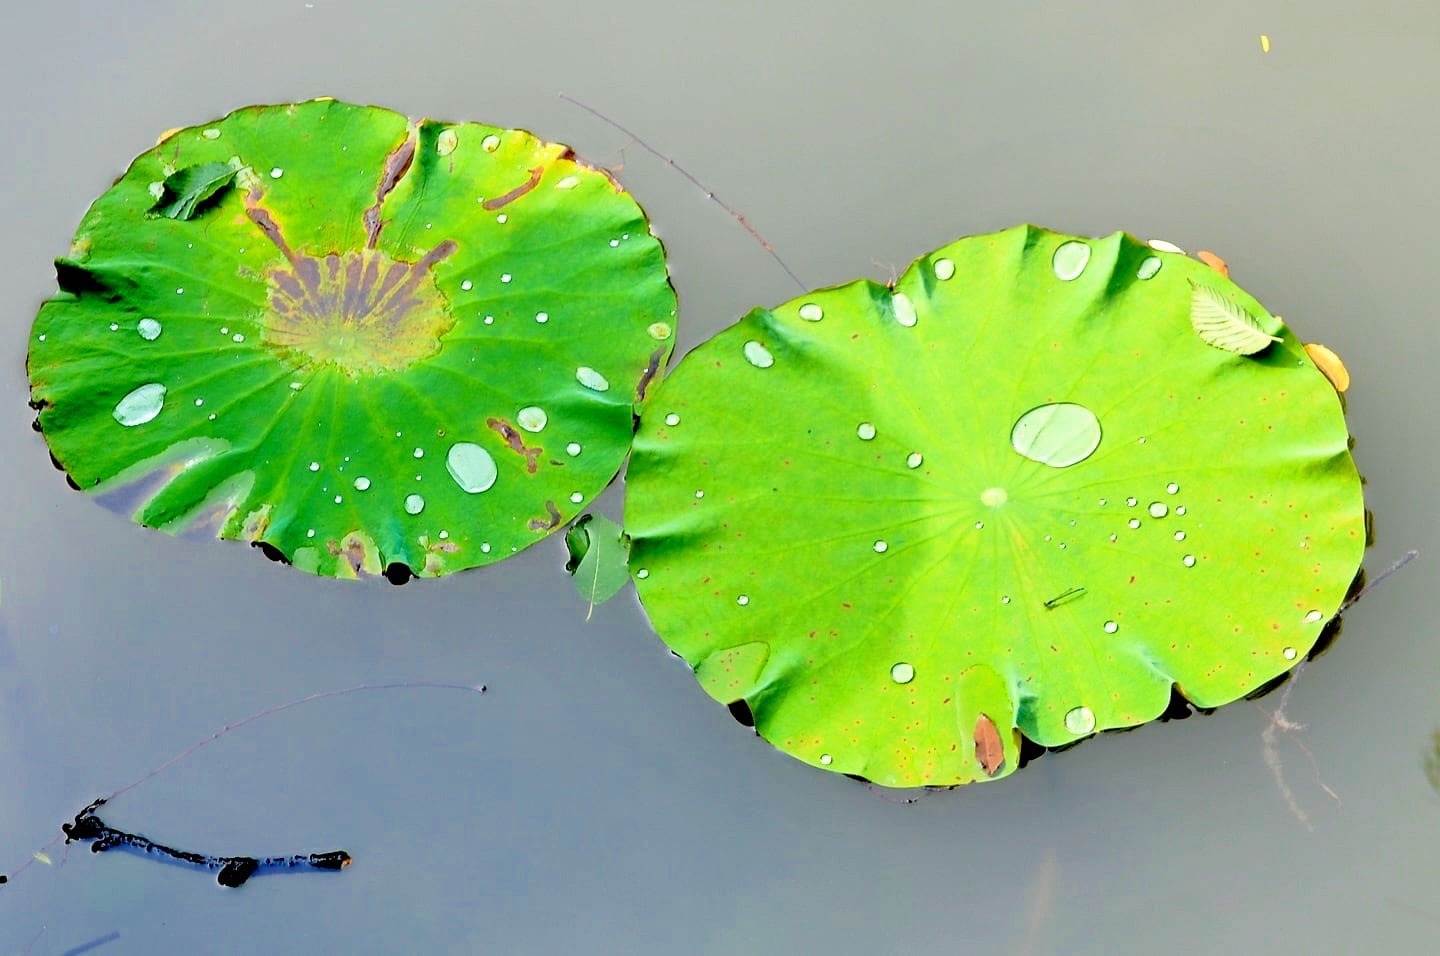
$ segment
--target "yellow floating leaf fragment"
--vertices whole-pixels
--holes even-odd
[[[33,853],[33,858],[40,863],[47,865],[53,865],[53,862],[49,855],[40,850]]]
[[[162,132],[157,138],[155,145],[157,146],[162,144],[181,131],[182,127],[172,127]]]
[[[1201,250],[1196,252],[1196,258],[1223,276],[1229,277],[1229,270],[1228,265],[1224,260],[1214,253],[1205,250]]]
[[[1270,40],[1268,35],[1262,34],[1260,37],[1260,41],[1262,52],[1268,54],[1270,51]]]
[[[1304,347],[1307,354],[1316,366],[1334,386],[1337,392],[1342,393],[1348,390],[1350,383],[1350,376],[1342,360],[1333,350],[1319,343],[1307,343]]]

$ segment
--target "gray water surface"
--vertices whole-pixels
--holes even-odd
[[[1440,652],[1430,604],[1440,554],[1436,499],[1436,251],[1440,10],[1417,2],[1003,3],[519,3],[255,0],[244,4],[76,1],[8,11],[0,214],[5,315],[0,355],[0,869],[12,873],[89,799],[120,787],[230,720],[307,694],[368,682],[439,680],[488,684],[487,694],[405,689],[326,699],[246,726],[113,802],[105,819],[191,849],[239,854],[346,848],[357,862],[343,874],[263,876],[232,892],[204,874],[74,847],[64,865],[32,865],[0,890],[0,954],[201,952],[792,953],[1325,953],[1430,951],[1440,930],[1440,803],[1421,767],[1440,715]],[[419,115],[527,127],[619,172],[664,237],[681,305],[678,355],[751,309],[792,298],[795,284],[733,220],[672,170],[555,94],[565,90],[644,135],[747,216],[810,287],[889,273],[950,239],[1029,221],[1086,236],[1126,230],[1222,254],[1239,282],[1308,339],[1334,347],[1354,374],[1348,414],[1379,530],[1371,571],[1413,547],[1423,556],[1348,613],[1339,643],[1295,681],[1285,715],[1305,728],[1273,735],[1278,779],[1262,739],[1279,696],[1087,743],[1000,781],[901,805],[773,751],[715,705],[652,633],[630,590],[586,619],[556,538],[492,569],[399,587],[314,580],[235,544],[179,540],[139,528],[67,488],[30,424],[24,361],[28,329],[84,209],[163,128],[204,122],[241,105],[330,95]],[[620,487],[599,502],[618,518]]]

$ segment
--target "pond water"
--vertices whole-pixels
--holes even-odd
[[[1440,216],[1440,130],[1432,121],[1440,10],[1410,3],[986,4],[904,7],[741,0],[716,10],[679,4],[280,2],[112,5],[83,0],[10,14],[1,266],[9,300],[0,347],[0,501],[0,871],[0,954],[301,951],[723,953],[960,951],[1032,954],[1425,951],[1440,933],[1440,801],[1424,768],[1440,713],[1440,646],[1424,596],[1435,585],[1437,348],[1430,227]],[[1354,375],[1348,414],[1379,537],[1366,562],[1372,573],[1413,547],[1422,556],[1347,613],[1341,639],[1293,683],[1279,724],[1277,695],[1048,754],[1011,778],[903,804],[777,753],[729,718],[655,638],[630,589],[586,619],[558,536],[497,567],[400,587],[319,580],[265,561],[250,548],[144,531],[67,488],[30,424],[24,363],[28,329],[83,210],[163,128],[206,121],[240,105],[330,95],[418,114],[526,127],[619,171],[664,238],[680,300],[678,355],[758,306],[790,299],[795,284],[730,217],[666,165],[555,94],[564,90],[644,135],[746,216],[808,286],[889,274],[950,239],[1029,221],[1086,236],[1124,230],[1222,254],[1239,282],[1308,339],[1334,347]],[[187,849],[239,855],[346,849],[357,861],[346,872],[264,876],[227,891],[206,874],[76,847],[15,873],[87,801],[124,785],[228,722],[298,697],[353,685],[409,681],[485,683],[486,694],[430,688],[378,690],[324,699],[246,725],[113,801],[105,821]],[[622,486],[596,503],[618,518]]]

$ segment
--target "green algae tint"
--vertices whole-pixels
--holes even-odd
[[[144,155],[86,213],[68,256],[56,262],[60,292],[42,307],[31,336],[29,373],[38,422],[57,462],[85,491],[140,490],[136,522],[174,532],[207,530],[260,545],[309,572],[347,577],[397,568],[436,576],[502,559],[560,528],[615,476],[629,448],[634,416],[669,358],[676,307],[661,248],[638,205],[605,173],[522,130],[409,119],[387,110],[316,101],[242,109],[213,124],[177,131]]]
[[[745,701],[763,738],[805,762],[891,786],[948,785],[1005,776],[1018,766],[1021,733],[1046,747],[1152,720],[1166,710],[1174,687],[1202,708],[1234,701],[1286,671],[1311,649],[1354,578],[1365,546],[1364,506],[1338,396],[1290,331],[1246,293],[1201,263],[1118,234],[1094,240],[1020,227],[953,243],[915,262],[891,289],[863,280],[750,314],[687,356],[655,395],[639,430],[627,478],[626,528],[638,592],[656,631],[693,666],[703,689],[722,703]],[[1197,286],[1206,289],[1202,316],[1192,316]]]

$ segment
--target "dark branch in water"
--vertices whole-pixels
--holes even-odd
[[[128,847],[146,854],[162,856],[178,862],[218,871],[217,881],[220,885],[233,888],[243,885],[250,876],[263,869],[292,869],[302,867],[329,870],[339,870],[349,865],[353,860],[347,852],[341,851],[269,857],[215,856],[181,850],[157,843],[142,835],[129,833],[108,826],[96,814],[96,810],[106,802],[101,797],[82,809],[71,822],[62,826],[67,842],[91,840],[91,852],[99,853],[118,847]]]

